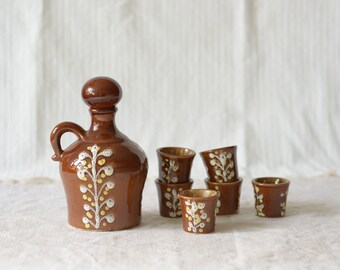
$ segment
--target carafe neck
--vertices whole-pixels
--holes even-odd
[[[117,110],[115,106],[113,110],[101,111],[90,109],[91,119],[91,125],[87,133],[88,138],[104,139],[108,139],[116,137],[116,136],[119,132],[115,124],[115,115]]]

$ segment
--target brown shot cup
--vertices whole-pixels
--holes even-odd
[[[240,198],[242,182],[243,179],[240,177],[237,181],[222,183],[211,182],[208,178],[205,181],[206,184],[209,190],[215,190],[219,192],[220,196],[219,200],[217,204],[217,215],[230,215],[239,213]]]
[[[174,218],[182,216],[181,205],[178,195],[181,191],[191,188],[193,183],[193,179],[190,179],[190,182],[180,183],[175,184],[171,183],[165,183],[156,178],[155,182],[157,189],[158,194],[159,206],[160,215],[164,217],[169,217]]]
[[[238,173],[237,160],[237,146],[229,146],[231,147],[226,147],[204,151],[199,153],[203,161],[209,178],[211,182],[225,183],[228,182],[237,181],[238,177],[239,177]]]
[[[286,205],[289,186],[290,182],[288,179],[277,177],[262,177],[253,179],[252,182],[254,188],[255,202],[255,208],[257,216],[264,217],[281,217],[285,216],[286,210]]]
[[[182,216],[183,230],[190,233],[201,234],[210,233],[214,231],[215,227],[216,207],[219,196],[218,192],[216,191],[204,189],[191,189],[180,192],[179,197],[181,202],[182,212]]]
[[[187,148],[177,147],[165,147],[157,149],[157,154],[159,162],[159,178],[161,182],[170,183],[181,183],[190,182],[190,176],[192,164],[194,158],[196,154],[193,150]]]

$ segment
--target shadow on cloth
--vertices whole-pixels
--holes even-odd
[[[241,232],[249,232],[254,231],[265,230],[269,228],[280,228],[282,225],[282,219],[286,220],[285,221],[291,217],[300,216],[298,215],[305,216],[307,215],[312,216],[333,216],[338,213],[337,209],[332,204],[324,202],[296,202],[288,202],[286,216],[282,218],[283,217],[271,218],[267,218],[259,217],[255,215],[255,211],[253,206],[241,207],[241,211],[240,214],[233,215],[229,216],[217,216],[216,225],[216,232],[222,233]]]
[[[159,211],[147,211],[147,210],[142,212],[142,221],[140,226],[143,227],[157,227],[161,230],[164,226],[165,227],[169,229],[174,229],[178,228],[181,229],[182,223],[182,219],[181,217],[177,218],[172,218],[164,217],[160,216]]]
[[[289,217],[293,216],[302,215],[315,214],[323,216],[333,215],[338,213],[338,209],[330,202],[326,202],[304,201],[305,202],[297,201],[289,201],[289,199],[288,198],[286,214],[285,217]],[[249,206],[250,205],[241,207],[240,212],[244,215],[252,215],[256,218],[255,209],[253,205]],[[277,217],[279,218],[264,218],[267,219],[279,219],[282,217]],[[235,217],[238,215],[234,215]]]
[[[254,206],[250,205],[241,207],[239,214],[227,216],[216,216],[216,225],[215,232],[219,233],[246,232],[265,230],[269,228],[278,228],[282,226],[282,219],[288,219],[292,217],[300,215],[304,216],[308,215],[317,216],[331,216],[338,213],[337,209],[329,203],[313,202],[296,202],[292,201],[287,203],[287,212],[285,217],[269,218],[264,218],[256,216]],[[158,211],[142,211],[142,221],[140,227],[148,228],[156,227],[160,229],[175,229],[182,230],[182,218],[168,218],[160,216]]]
[[[331,204],[332,203],[322,202],[313,202],[309,201],[301,202],[289,202],[288,200],[287,207],[286,217],[294,216],[299,215],[308,215],[308,214],[320,216],[332,216],[339,213],[338,209]]]

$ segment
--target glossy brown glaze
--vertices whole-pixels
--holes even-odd
[[[232,146],[226,147],[216,149],[206,150],[208,151],[199,152],[205,166],[208,176],[211,182],[216,182],[223,183],[228,182],[237,181],[238,177],[239,177],[238,173],[237,158],[237,146]]]
[[[83,99],[90,107],[92,122],[89,130],[85,130],[77,124],[66,122],[61,123],[54,128],[51,134],[51,143],[55,153],[51,159],[60,162],[60,172],[66,194],[68,209],[68,220],[70,225],[78,228],[103,231],[118,230],[130,228],[139,225],[141,220],[141,207],[142,193],[148,169],[147,159],[142,149],[117,129],[114,118],[117,110],[116,105],[122,97],[121,88],[117,82],[107,77],[98,77],[87,81],[82,90]],[[66,132],[72,132],[79,138],[64,151],[61,147],[60,142],[61,136]]]
[[[180,192],[179,197],[181,202],[182,214],[182,218],[183,230],[187,232],[201,234],[214,232],[215,228],[216,207],[219,196],[218,192],[216,191],[204,189],[188,189]]]
[[[230,215],[239,213],[240,198],[242,182],[242,178],[240,178],[236,181],[224,183],[222,183],[210,182],[209,179],[204,180],[206,184],[208,189],[218,191],[220,195],[219,201],[217,205],[217,215]]]
[[[192,188],[193,180],[190,180],[190,182],[180,183],[172,184],[174,183],[165,183],[161,181],[159,180],[161,179],[156,179],[155,182],[157,188],[159,205],[160,215],[164,217],[169,217],[173,218],[180,217],[182,216],[181,207],[180,201],[179,200],[178,195],[181,191]]]
[[[255,206],[256,214],[261,217],[281,217],[285,216],[286,210],[286,205],[289,186],[290,182],[288,179],[276,177],[263,177],[253,179],[252,182],[254,188],[255,202]]]
[[[187,148],[175,147],[165,147],[157,149],[157,154],[159,162],[159,177],[160,181],[168,183],[182,183],[190,181],[190,176],[192,164],[194,158],[196,154],[193,150]]]

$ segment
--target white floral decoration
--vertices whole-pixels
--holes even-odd
[[[186,209],[186,217],[189,221],[187,230],[190,232],[196,233],[198,232],[202,233],[204,230],[205,226],[205,222],[210,222],[210,218],[207,215],[204,210],[205,206],[205,203],[197,203],[194,201],[187,200],[185,201]]]
[[[169,216],[172,217],[178,217],[182,216],[181,207],[180,201],[179,201],[178,197],[178,193],[176,189],[174,188],[168,188],[164,195],[167,201],[166,204],[167,207],[173,211],[171,211],[169,212]],[[181,187],[179,190],[179,192],[183,190]]]
[[[232,159],[233,155],[232,153],[224,152],[218,154],[218,152],[214,152],[216,153],[209,153],[210,163],[215,169],[215,179],[219,182],[227,182],[231,180],[235,175],[234,165],[235,167],[235,165]]]
[[[263,212],[264,205],[263,203],[264,195],[259,193],[259,189],[256,185],[255,187],[255,206],[256,214],[259,216],[265,217],[265,214]]]
[[[113,153],[111,149],[106,149],[99,153],[100,147],[96,144],[87,148],[90,152],[82,151],[74,162],[77,170],[77,177],[81,180],[86,182],[89,178],[91,181],[89,184],[80,186],[80,192],[83,193],[83,198],[86,202],[83,207],[86,212],[82,219],[86,229],[87,228],[93,227],[98,230],[101,224],[105,227],[108,223],[112,223],[116,220],[113,214],[106,214],[106,211],[114,207],[115,203],[113,198],[105,198],[108,193],[108,191],[113,189],[115,185],[112,181],[103,182],[103,178],[113,175],[114,171],[112,165],[103,165],[107,162],[105,158],[99,159],[101,157],[110,157]]]
[[[176,174],[174,173],[177,172],[179,170],[179,166],[178,163],[174,160],[165,159],[165,160],[161,162],[162,170],[162,178],[166,180],[164,181],[167,183],[176,183],[178,182],[178,178]]]

